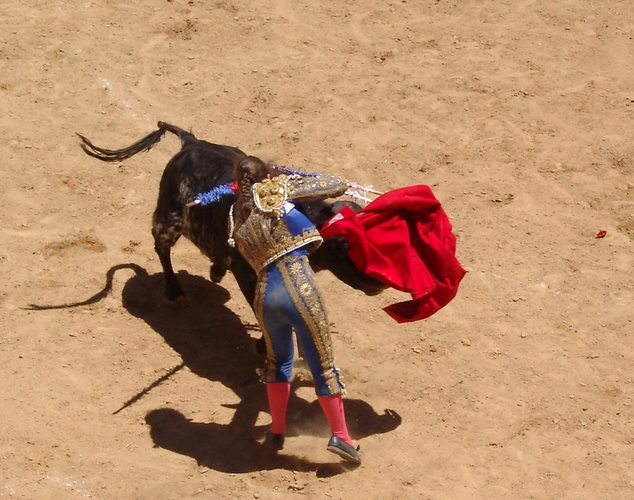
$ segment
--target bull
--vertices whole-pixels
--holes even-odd
[[[169,303],[182,301],[185,295],[173,269],[171,258],[171,249],[181,236],[185,236],[211,261],[210,279],[218,284],[230,269],[246,299],[252,305],[255,293],[256,273],[234,247],[228,244],[229,213],[236,196],[224,197],[209,205],[197,205],[192,203],[196,196],[233,181],[235,164],[246,157],[246,153],[235,147],[215,144],[196,138],[193,134],[171,124],[159,121],[158,129],[125,148],[112,150],[96,146],[84,136],[78,133],[81,149],[90,156],[106,162],[120,162],[144,151],[148,151],[159,142],[166,132],[174,133],[181,141],[181,149],[168,161],[160,180],[158,198],[152,221],[152,231],[154,246],[162,267],[165,283],[165,295]],[[344,238],[327,239],[309,258],[314,271],[328,270],[346,284],[369,295],[376,295],[386,288],[384,284],[360,272],[348,257],[349,246]],[[298,204],[300,209],[308,216],[318,229],[346,204],[355,209],[361,208],[356,203],[348,201],[312,201]]]

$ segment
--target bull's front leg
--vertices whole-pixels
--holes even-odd
[[[224,256],[214,261],[210,266],[210,279],[215,283],[220,283],[226,274],[229,265],[229,261],[228,257]]]

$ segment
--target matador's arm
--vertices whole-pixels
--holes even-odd
[[[293,176],[289,177],[287,186],[288,194],[289,201],[311,201],[321,199],[338,197],[344,194],[349,187],[348,182],[340,178],[321,174],[318,176],[309,176],[305,177]]]

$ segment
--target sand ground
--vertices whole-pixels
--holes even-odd
[[[0,328],[0,497],[31,498],[343,498],[625,499],[634,497],[634,257],[634,11],[629,1],[368,1],[124,1],[3,0],[0,16],[0,148],[1,167]],[[383,190],[419,183],[430,185],[451,218],[458,240],[458,257],[469,271],[454,302],[427,321],[398,326],[380,308],[403,296],[393,291],[369,298],[322,272],[319,276],[334,327],[335,353],[348,385],[347,407],[351,432],[364,451],[364,465],[348,470],[324,449],[329,434],[310,385],[298,380],[289,406],[290,432],[285,451],[275,459],[259,446],[270,418],[256,372],[263,365],[252,346],[259,334],[253,316],[230,274],[219,286],[208,281],[208,262],[189,241],[177,244],[173,258],[192,305],[179,311],[162,306],[162,277],[149,229],[162,169],[180,145],[169,135],[152,151],[119,164],[103,164],[82,154],[74,134],[79,131],[104,147],[124,147],[153,130],[158,119],[174,123],[210,141],[238,146],[247,152],[278,163],[338,174]],[[112,290],[83,306],[36,311],[27,305],[82,302],[97,294],[109,282]]]

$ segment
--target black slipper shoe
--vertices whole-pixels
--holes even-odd
[[[332,434],[327,446],[327,450],[332,452],[338,455],[345,460],[357,464],[361,464],[360,448],[358,446],[356,449],[342,439]]]

